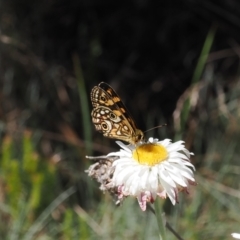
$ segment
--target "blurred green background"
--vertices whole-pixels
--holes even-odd
[[[183,139],[186,143],[187,148],[196,155],[191,159],[196,168],[197,187],[191,187],[188,194],[180,194],[179,204],[172,206],[169,200],[161,201],[168,221],[183,239],[229,239],[232,232],[240,232],[240,134],[240,80],[239,76],[240,38],[240,2],[236,0],[206,0],[136,1],[55,0],[47,1],[25,0],[21,1],[13,0],[6,1],[0,0],[0,139],[1,143],[0,160],[0,239],[149,239],[158,239],[156,219],[150,211],[142,212],[135,199],[127,199],[122,206],[116,207],[109,194],[102,194],[98,185],[84,172],[92,162],[86,159],[85,155],[102,155],[119,149],[113,140],[105,138],[95,130],[90,117],[91,110],[90,93],[92,87],[103,81],[107,82],[116,90],[133,116],[139,128],[143,130],[166,123],[165,127],[148,132],[146,136],[153,136],[160,139],[169,138],[176,140]],[[176,239],[172,233],[168,232],[168,239]]]

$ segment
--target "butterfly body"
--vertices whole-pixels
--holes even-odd
[[[142,131],[136,127],[135,123],[122,102],[120,98],[112,88],[107,84],[102,81],[99,85],[94,87],[91,92],[91,99],[93,107],[92,114],[92,120],[95,126],[96,130],[102,132],[104,136],[121,140],[125,141],[132,144],[136,144],[142,140],[143,140],[144,135]]]

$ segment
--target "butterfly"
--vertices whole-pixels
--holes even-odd
[[[143,140],[144,135],[142,131],[136,127],[135,123],[133,119],[128,112],[117,93],[106,83],[102,81],[99,85],[94,87],[91,92],[91,98],[93,109],[91,114],[93,123],[94,123],[96,130],[102,132],[104,136],[111,138],[122,140],[134,145]]]

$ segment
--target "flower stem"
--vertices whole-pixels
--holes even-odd
[[[161,207],[160,200],[159,202],[157,198],[156,201],[154,203],[155,210],[155,214],[157,221],[159,229],[159,236],[160,240],[166,240],[166,239],[165,222],[164,217],[162,213],[162,209]]]

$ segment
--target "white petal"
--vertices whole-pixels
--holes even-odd
[[[173,143],[167,147],[169,150],[170,151],[177,151],[182,149],[183,147],[182,143],[185,143],[183,141],[179,141],[174,143]]]
[[[174,189],[176,186],[176,185],[172,179],[170,177],[168,173],[165,169],[161,168],[159,176],[161,180],[162,180],[167,184],[173,187]]]
[[[131,152],[133,148],[134,147],[130,144],[131,145],[126,145],[120,141],[116,141],[117,144],[126,151],[129,152]]]
[[[161,146],[167,147],[170,143],[171,145],[171,140],[170,139],[166,139],[162,141],[157,142],[159,143],[157,144],[163,145]]]
[[[171,178],[175,181],[174,182],[184,187],[187,187],[187,185],[184,180],[178,169],[172,166],[167,166],[166,169],[168,171],[170,178]]]
[[[161,179],[161,183],[166,191],[167,194],[171,201],[174,206],[176,202],[176,198],[175,191],[172,187],[168,187],[170,186],[168,185]]]
[[[151,136],[148,140],[148,142],[153,143],[153,138]]]
[[[178,158],[188,160],[189,159],[185,154],[178,152],[170,152],[169,155],[169,159],[174,158]]]
[[[240,239],[240,233],[233,233],[231,234],[233,238],[238,239]]]
[[[149,170],[145,168],[146,169],[142,169],[141,174],[141,182],[140,187],[143,189],[141,190],[146,190],[148,179],[149,181]]]

